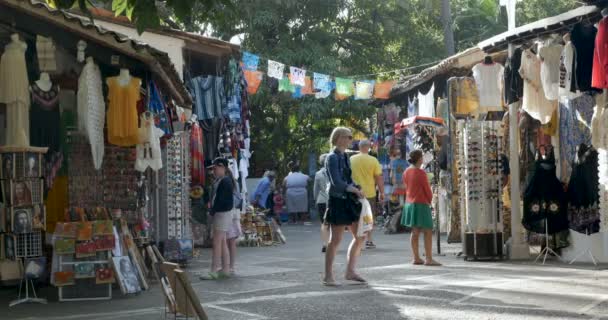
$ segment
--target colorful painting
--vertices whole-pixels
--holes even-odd
[[[91,222],[80,222],[78,223],[77,232],[77,240],[80,241],[87,241],[92,239],[93,233],[93,223]]]
[[[55,241],[55,253],[59,255],[68,254],[74,254],[75,252],[75,240],[73,239],[59,239]]]
[[[35,229],[39,229],[46,230],[45,207],[40,205],[35,205],[33,208],[32,227]]]
[[[16,207],[27,206],[31,206],[33,203],[32,198],[33,200],[32,191],[32,183],[29,181],[13,181],[11,184],[11,204]]]
[[[55,282],[55,286],[63,286],[74,285],[75,283],[75,273],[71,271],[64,271],[60,272],[55,272],[54,275]]]
[[[179,252],[181,259],[183,259],[188,260],[193,258],[193,240],[189,239],[180,239],[178,240],[179,248]]]
[[[94,278],[96,277],[96,273],[95,266],[93,263],[79,263],[74,265],[74,273],[75,273],[74,277],[77,279]]]
[[[101,235],[113,235],[113,225],[111,220],[99,220],[94,222],[93,221],[94,227],[94,235],[98,236]]]
[[[96,254],[96,243],[93,241],[84,241],[86,242],[81,242],[77,244],[75,249],[76,253],[76,258],[81,258],[95,256]]]
[[[114,273],[112,269],[110,268],[100,268],[95,271],[96,284],[104,284],[113,283],[115,282]]]
[[[78,224],[77,223],[67,222],[61,222],[56,224],[55,235],[59,237],[66,238],[76,238],[77,234],[77,228]]]
[[[108,236],[99,236],[95,237],[95,243],[97,252],[98,251],[104,251],[113,250],[115,247],[115,239],[114,235],[110,235]]]

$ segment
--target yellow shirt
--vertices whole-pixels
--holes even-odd
[[[352,172],[352,179],[356,184],[361,186],[365,197],[371,198],[376,196],[375,177],[382,175],[382,169],[380,163],[375,157],[365,154],[360,153],[351,157],[350,159]]]

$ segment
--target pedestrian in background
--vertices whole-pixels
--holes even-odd
[[[349,246],[347,256],[347,265],[345,279],[362,283],[367,283],[355,270],[356,262],[364,242],[365,237],[357,237],[357,233],[360,211],[356,213],[357,209],[349,195],[353,194],[357,198],[363,198],[363,194],[353,182],[349,158],[346,154],[346,150],[351,144],[353,139],[351,130],[344,127],[336,127],[332,133],[330,139],[333,150],[326,159],[326,166],[330,182],[328,206],[325,222],[330,225],[331,233],[327,249],[325,261],[325,272],[323,284],[327,286],[337,286],[333,273],[333,263],[346,226],[351,232],[354,237]]]
[[[227,243],[229,254],[230,259],[229,270],[231,276],[234,276],[236,274],[235,267],[236,263],[237,247],[237,242],[242,233],[242,229],[240,219],[244,204],[242,198],[240,191],[239,185],[236,180],[231,170],[227,168],[227,174],[232,181],[234,187],[233,190],[233,202],[234,204],[232,221],[231,225],[227,233]]]
[[[368,140],[361,140],[359,143],[359,154],[355,155],[350,158],[352,169],[352,178],[355,183],[360,186],[365,198],[369,201],[372,211],[374,220],[375,222],[378,214],[378,199],[382,204],[384,200],[384,182],[382,172],[382,168],[378,160],[369,154],[371,147],[371,142]],[[372,239],[372,230],[367,234],[366,248],[371,249],[376,247]]]
[[[325,253],[330,234],[329,230],[329,226],[325,222],[325,217],[327,206],[328,198],[329,200],[328,189],[329,181],[326,168],[325,167],[325,162],[328,154],[322,154],[319,158],[319,164],[321,165],[321,169],[316,172],[313,190],[314,199],[316,204],[321,224],[321,233],[322,249],[322,253]]]
[[[273,192],[272,188],[276,175],[274,171],[267,171],[264,176],[260,181],[257,186],[254,192],[251,196],[251,203],[255,206],[265,209],[272,209],[272,200]]]
[[[231,227],[233,222],[234,194],[235,187],[232,178],[227,174],[228,166],[228,161],[224,158],[216,158],[213,162],[211,167],[215,178],[211,201],[211,208],[210,212],[213,219],[213,241],[211,271],[206,275],[199,277],[203,280],[210,280],[221,279],[230,277],[230,254],[227,243],[227,234]]]
[[[310,177],[300,172],[300,165],[295,162],[290,162],[289,166],[291,171],[285,179],[283,185],[285,192],[285,198],[287,206],[287,211],[292,223],[303,222],[308,222],[308,184]]]
[[[393,187],[393,195],[402,207],[405,203],[406,192],[402,181],[402,177],[405,170],[408,168],[409,164],[404,158],[400,148],[394,148],[391,157],[391,161],[390,165],[391,169],[391,180]]]
[[[403,181],[406,191],[406,203],[403,209],[402,224],[412,228],[411,241],[410,240],[414,258],[413,264],[418,265],[424,264],[428,266],[440,266],[441,264],[432,259],[432,240],[433,220],[431,210],[432,193],[427,175],[421,167],[423,163],[423,152],[420,150],[415,150],[410,153],[408,161],[411,165],[403,175]],[[419,253],[419,238],[421,231],[424,233],[424,245],[426,262],[421,259]]]

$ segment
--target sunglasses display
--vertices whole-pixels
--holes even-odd
[[[191,211],[189,198],[190,174],[189,162],[187,160],[189,156],[189,141],[187,136],[181,133],[176,133],[173,137],[168,140],[166,148],[163,152],[163,160],[166,165],[166,170],[162,171],[160,178],[166,195],[167,225],[167,237],[171,239],[181,239],[188,236],[184,232],[190,229],[189,223],[189,218]]]

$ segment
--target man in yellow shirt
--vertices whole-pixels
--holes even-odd
[[[384,203],[384,183],[382,173],[382,168],[378,160],[374,157],[369,155],[371,144],[369,140],[363,140],[359,142],[359,149],[360,153],[351,157],[350,159],[352,172],[352,178],[354,182],[362,188],[363,193],[370,203],[375,222],[378,211],[378,204],[376,200],[376,187],[377,185],[380,203]],[[366,246],[369,249],[376,247],[372,240],[372,231],[369,231]]]

